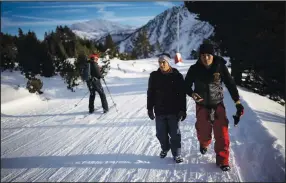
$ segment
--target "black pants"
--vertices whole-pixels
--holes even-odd
[[[161,145],[161,147],[163,151],[168,151],[170,148],[173,156],[175,156],[181,155],[181,135],[178,123],[179,123],[179,119],[178,119],[177,115],[159,115],[161,116],[156,116],[155,121],[156,119],[156,136],[158,139]]]
[[[102,106],[104,110],[108,111],[108,105],[105,93],[104,94],[104,90],[101,84],[100,80],[94,80],[87,82],[87,86],[88,86],[90,92],[89,101],[89,110],[93,110],[94,108],[94,102],[96,94],[95,92],[98,92],[99,95],[101,100]]]

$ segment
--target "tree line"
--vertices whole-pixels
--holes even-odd
[[[94,41],[80,38],[73,33],[71,29],[66,26],[57,26],[55,31],[45,32],[43,41],[38,40],[35,32],[31,31],[24,33],[20,27],[18,30],[18,35],[13,36],[6,33],[0,33],[1,43],[1,71],[8,70],[12,71],[15,70],[19,70],[28,79],[34,78],[38,75],[45,77],[51,77],[57,75],[62,76],[67,84],[67,88],[73,91],[73,87],[77,85],[76,81],[79,77],[82,64],[87,58],[87,56],[93,53],[99,53],[102,57],[104,52],[108,47],[110,50],[109,54],[111,58],[118,55],[118,51],[112,40],[110,34],[105,41],[105,44],[99,44]],[[75,62],[71,63],[68,58],[75,58]]]

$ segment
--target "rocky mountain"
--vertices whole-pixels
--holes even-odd
[[[124,25],[114,22],[106,20],[100,19],[96,19],[85,22],[77,23],[71,25],[70,27],[73,32],[80,37],[83,38],[91,39],[97,41],[105,37],[109,34],[113,36],[115,40],[120,41],[128,36],[136,30],[134,27],[128,25]]]
[[[185,7],[181,6],[177,6],[169,9],[156,16],[155,18],[151,20],[145,25],[138,29],[128,37],[124,40],[119,43],[120,52],[131,52],[133,48],[134,42],[138,35],[139,31],[143,29],[147,31],[147,35],[149,40],[152,45],[156,48],[155,44],[158,41],[162,50],[169,53],[173,56],[175,55],[177,48],[178,43],[179,45],[179,51],[184,58],[189,57],[192,49],[196,50],[205,38],[208,38],[214,32],[214,27],[207,22],[201,21],[196,19],[196,15],[189,12]],[[179,13],[179,41],[177,38],[177,16]],[[160,53],[157,49],[154,54]]]

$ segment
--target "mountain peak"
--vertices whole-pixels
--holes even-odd
[[[84,22],[72,24],[70,27],[74,33],[83,38],[84,37],[90,39],[97,40],[104,36],[108,34],[112,34],[122,32],[129,32],[135,29],[133,27],[128,25],[124,25],[119,23],[108,20],[106,20],[98,18],[99,19],[94,19]]]
[[[179,47],[179,51],[184,58],[189,57],[191,50],[195,49],[196,50],[203,40],[207,38],[212,34],[214,29],[212,25],[207,22],[197,20],[197,15],[189,12],[187,8],[183,6],[176,6],[166,10],[151,20],[145,25],[141,29],[147,30],[147,36],[151,45],[153,45],[156,49],[156,43],[158,42],[162,50],[171,54],[173,57],[177,51],[177,47]],[[131,52],[134,47],[134,43],[138,35],[138,31],[136,31],[124,41],[120,42],[120,52]],[[179,40],[177,34],[177,33],[178,13],[179,15]],[[156,50],[155,55],[158,54],[159,50]]]

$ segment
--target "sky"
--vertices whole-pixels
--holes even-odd
[[[43,41],[44,33],[55,29],[57,25],[66,25],[68,26],[74,23],[97,19],[103,19],[137,27],[139,27],[145,24],[150,20],[167,9],[176,6],[182,5],[184,3],[179,1],[171,2],[172,1],[158,2],[154,1],[146,2],[76,2],[65,2],[2,2],[1,7],[1,32],[8,33],[14,35],[18,35],[18,28],[22,29],[24,33],[29,31],[34,31],[39,39]]]

